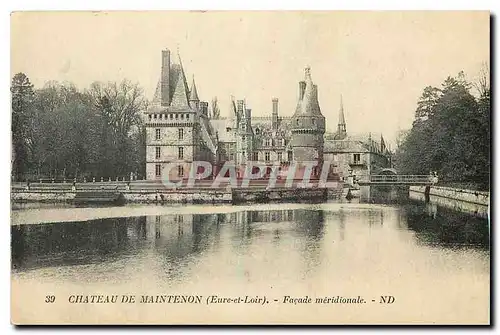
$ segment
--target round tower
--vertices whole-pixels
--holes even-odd
[[[305,70],[305,80],[299,83],[299,98],[296,110],[292,118],[291,129],[292,134],[291,141],[294,162],[318,161],[316,173],[320,172],[323,162],[324,132],[325,134],[325,117],[322,115],[318,100],[317,87],[312,81],[309,66]]]

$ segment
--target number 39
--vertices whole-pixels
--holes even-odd
[[[47,295],[45,298],[45,303],[54,303],[55,301],[55,296],[51,295]]]

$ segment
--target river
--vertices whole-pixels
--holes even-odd
[[[410,199],[401,202],[365,203],[354,200],[316,204],[271,204],[240,206],[151,206],[135,205],[111,208],[79,208],[55,206],[17,206],[12,212],[12,270],[13,310],[19,311],[18,322],[49,323],[148,323],[236,323],[403,324],[489,324],[490,278],[489,222],[484,217]],[[204,304],[93,304],[69,303],[75,296],[99,295],[149,296],[166,295],[202,296]],[[253,298],[266,297],[265,305],[236,303],[206,305],[208,296]],[[316,298],[361,299],[365,303],[315,303]],[[47,295],[55,296],[53,303],[44,303]],[[392,296],[389,304],[380,297]],[[312,303],[302,303],[311,297]]]

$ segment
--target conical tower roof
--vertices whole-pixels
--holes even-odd
[[[310,72],[310,67],[306,67],[305,72],[305,88],[303,98],[298,104],[295,115],[310,116],[322,116],[318,100],[317,90],[317,86],[313,83]]]
[[[172,64],[171,69],[171,95],[172,97],[171,102],[171,106],[176,109],[182,109],[189,108],[188,95],[189,97],[188,91],[189,92],[187,83],[179,52],[178,52],[178,64]]]
[[[159,80],[156,87],[154,95],[152,100],[151,105],[156,106],[160,106],[161,104],[161,80]]]
[[[189,100],[192,101],[199,101],[199,99],[195,82],[194,76],[193,75],[192,83],[191,87]]]

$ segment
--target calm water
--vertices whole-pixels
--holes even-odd
[[[45,207],[14,210],[12,216],[12,278],[15,301],[30,301],[32,307],[23,309],[28,319],[70,322],[61,316],[71,310],[87,323],[117,321],[164,323],[179,322],[253,322],[384,323],[487,323],[489,319],[490,260],[489,247],[489,225],[487,219],[410,199],[403,204],[381,204],[343,203],[204,207],[200,206],[130,206],[112,209],[100,208],[93,209]],[[122,306],[119,310],[104,306],[77,305],[68,303],[69,295],[118,294],[153,295],[160,294],[238,296],[265,296],[272,301],[269,305],[227,306],[185,305]],[[370,303],[362,305],[291,305],[281,303],[285,295],[296,297],[362,297]],[[391,305],[379,305],[380,295],[392,295],[397,300]],[[53,293],[57,298],[56,304],[43,305],[43,297]],[[44,319],[32,310],[39,308],[48,311]]]

